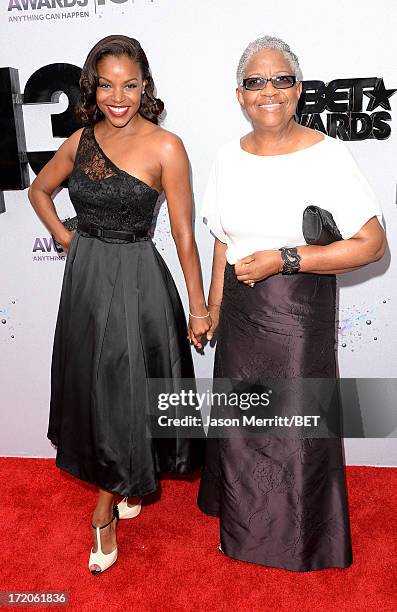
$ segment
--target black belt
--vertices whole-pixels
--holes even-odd
[[[131,242],[133,242],[149,238],[147,230],[138,230],[134,232],[125,232],[116,230],[112,230],[106,229],[93,225],[79,223],[77,229],[94,237],[102,238],[111,238],[125,240]]]

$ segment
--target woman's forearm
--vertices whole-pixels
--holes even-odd
[[[215,241],[214,248],[211,281],[208,300],[209,306],[220,306],[223,294],[224,274],[226,263],[226,258],[225,254],[227,245],[216,239]]]
[[[28,197],[33,208],[40,219],[54,237],[56,241],[62,244],[68,240],[69,233],[63,225],[58,216],[52,198],[46,193],[40,189],[36,189],[33,183],[28,192]]]
[[[195,315],[200,316],[205,315],[207,311],[204,293],[203,286],[200,262],[196,243],[192,234],[185,234],[181,236],[175,235],[173,236],[184,277],[188,295],[190,312]]]
[[[326,246],[322,246],[306,245],[298,247],[297,252],[301,256],[300,269],[301,272],[308,272],[320,274],[340,274],[352,271],[360,268],[370,263],[377,261],[383,257],[386,247],[386,239],[384,235],[378,240],[368,240],[360,238],[353,238],[346,240],[338,241]]]

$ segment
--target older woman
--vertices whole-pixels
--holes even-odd
[[[377,200],[344,144],[296,123],[294,117],[301,92],[301,72],[297,57],[282,40],[266,36],[249,44],[239,62],[237,73],[237,99],[253,125],[251,132],[222,146],[213,165],[203,204],[203,215],[216,238],[209,301],[212,323],[208,338],[212,337],[219,322],[214,377],[245,380],[267,377],[304,379],[336,377],[335,340],[335,317],[336,275],[353,270],[380,259],[384,254],[386,241]],[[352,557],[341,442],[340,437],[288,438],[277,435],[251,439],[242,435],[208,440],[206,461],[199,492],[199,506],[205,513],[220,517],[221,551],[233,558],[296,571],[350,566]],[[302,214],[308,204],[314,204],[331,212],[344,239],[325,246],[306,245],[302,233]],[[296,396],[297,412],[306,409]]]

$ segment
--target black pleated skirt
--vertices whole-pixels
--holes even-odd
[[[54,341],[51,375],[51,395],[48,437],[57,448],[56,466],[87,482],[122,496],[145,495],[156,490],[160,472],[191,473],[202,465],[204,440],[181,438],[177,432],[174,438],[155,439],[150,432],[151,412],[148,408],[148,379],[166,378],[175,381],[175,391],[183,379],[193,379],[194,375],[190,347],[186,337],[186,322],[180,298],[169,270],[150,239],[131,243],[116,240],[100,239],[76,232],[71,244],[66,263]]]
[[[210,436],[207,440],[206,459],[199,490],[198,503],[202,512],[219,517],[221,547],[225,554],[236,559],[296,571],[315,570],[332,567],[344,568],[351,564],[352,556],[349,519],[345,483],[342,442],[339,436],[319,438],[274,436],[252,437],[238,435],[219,439]],[[224,285],[214,369],[214,381],[223,378],[253,380],[259,377],[282,378],[336,378],[335,342],[335,313],[336,279],[331,275],[301,274],[290,276],[276,275],[258,283],[252,288],[237,281],[233,266],[226,264]],[[296,414],[302,409],[308,414],[307,406],[301,406],[296,396]]]

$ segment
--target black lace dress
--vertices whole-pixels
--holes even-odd
[[[157,489],[159,472],[189,473],[200,467],[202,460],[203,440],[183,438],[175,431],[175,437],[156,438],[151,435],[148,408],[148,379],[170,379],[174,391],[182,379],[192,379],[194,375],[190,349],[186,336],[186,322],[181,302],[170,272],[150,238],[134,242],[111,238],[96,238],[78,229],[72,240],[66,264],[54,341],[51,377],[51,398],[48,437],[57,448],[56,466],[83,480],[109,491],[123,495],[145,495]],[[91,127],[83,130],[77,152],[73,171],[69,181],[69,193],[80,223],[94,225],[109,230],[129,232],[150,230],[159,193],[140,180],[117,168],[100,148]]]

